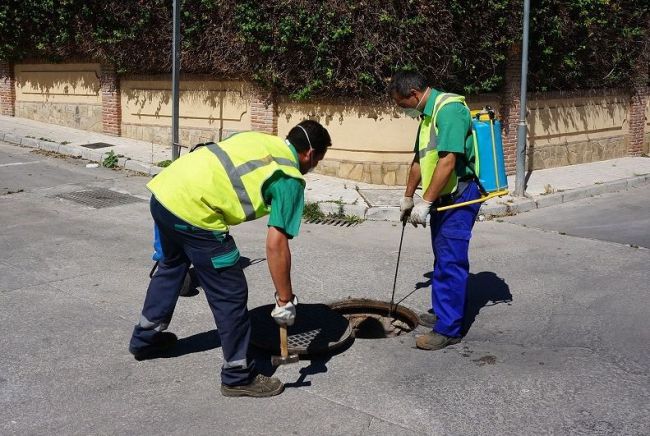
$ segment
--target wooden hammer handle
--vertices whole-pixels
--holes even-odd
[[[281,357],[283,358],[287,358],[289,354],[288,349],[287,326],[279,326],[280,332],[280,347]]]

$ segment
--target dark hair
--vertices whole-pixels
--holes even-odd
[[[389,94],[397,93],[401,97],[408,97],[412,88],[421,91],[426,91],[427,86],[426,80],[420,74],[413,72],[398,72],[393,75],[389,87]]]
[[[331,139],[327,130],[318,122],[311,120],[304,120],[290,130],[287,136],[287,138],[291,144],[295,147],[296,151],[301,152],[309,150],[311,144],[316,153],[321,154],[325,153],[327,148],[331,146]],[[307,139],[306,133],[310,139]]]

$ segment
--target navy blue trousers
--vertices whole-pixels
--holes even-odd
[[[254,374],[254,363],[248,357],[248,352],[251,330],[247,306],[248,291],[246,279],[239,263],[239,254],[233,238],[227,233],[214,232],[197,228],[178,218],[163,207],[153,196],[150,207],[155,224],[158,228],[163,256],[149,285],[142,311],[140,322],[135,326],[130,345],[132,349],[139,349],[153,343],[156,334],[166,329],[170,322],[189,266],[193,264],[218,328],[224,360],[221,372],[222,382],[227,385],[238,385],[247,384]]]
[[[466,289],[469,272],[469,265],[468,252],[473,226],[481,204],[477,203],[437,213],[432,213],[430,225],[433,251],[435,257],[432,278],[432,307],[438,319],[433,329],[436,332],[449,337],[461,337],[466,298]],[[472,180],[455,203],[459,203],[479,198],[480,192],[476,183]]]

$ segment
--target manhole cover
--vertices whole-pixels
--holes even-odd
[[[83,147],[91,149],[97,149],[109,147],[113,147],[116,145],[100,142],[97,143],[85,144],[80,145]]]
[[[96,189],[85,190],[66,193],[56,195],[56,197],[73,201],[80,204],[92,207],[97,209],[145,201],[137,197],[103,188],[94,188]]]
[[[346,344],[348,340],[352,338],[352,331],[346,318],[323,304],[299,304],[297,308],[297,315],[295,324],[288,328],[288,347],[290,353],[302,355],[311,355],[322,354],[336,349]],[[252,328],[251,343],[259,348],[275,353],[279,353],[279,328],[270,315],[274,305],[265,305],[254,309],[250,311],[251,324]]]
[[[418,316],[411,310],[399,305],[394,306],[391,316],[389,316],[390,308],[390,303],[386,302],[366,299],[350,299],[331,304],[330,307],[348,319],[355,338],[366,339],[373,339],[393,337],[409,332],[416,328],[418,324]]]

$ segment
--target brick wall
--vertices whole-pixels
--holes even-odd
[[[119,80],[114,66],[102,64],[101,69],[100,80],[102,100],[102,117],[103,133],[117,136],[121,136],[121,106]]]
[[[517,127],[519,122],[520,110],[521,62],[521,50],[519,46],[514,46],[509,50],[506,68],[504,88],[502,93],[501,108],[500,112],[503,124],[503,145],[506,170],[507,174],[515,174],[516,166]]]
[[[638,156],[643,155],[645,134],[645,126],[646,122],[645,115],[647,101],[650,97],[650,87],[647,86],[643,87],[637,87],[633,92],[630,100],[629,123],[628,155],[633,156]]]
[[[277,135],[278,131],[278,125],[277,104],[275,96],[271,93],[260,91],[252,93],[253,95],[250,107],[251,119],[251,128],[252,130],[264,132]]]
[[[15,89],[15,77],[13,64],[4,62],[0,62],[0,114],[7,116],[15,116],[15,100],[16,96]]]

